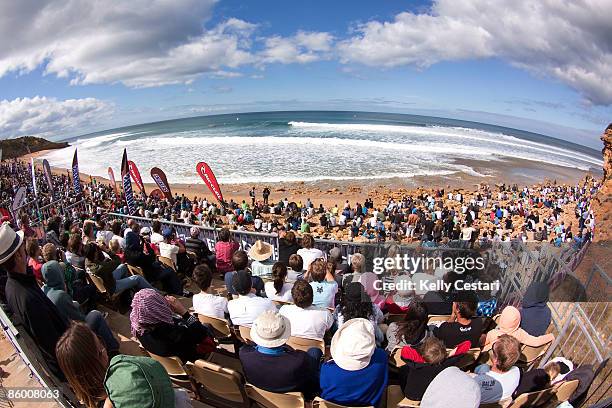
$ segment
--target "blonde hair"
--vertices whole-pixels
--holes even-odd
[[[116,239],[114,239],[109,242],[109,248],[112,253],[117,254],[119,251],[120,253],[120,245],[118,240]]]
[[[358,253],[352,255],[351,260],[351,267],[353,272],[356,273],[361,273],[364,271],[365,267],[365,258],[362,254]]]
[[[48,262],[52,260],[57,260],[57,250],[56,246],[52,243],[48,243],[43,246],[42,250],[42,254],[43,258],[46,262]]]

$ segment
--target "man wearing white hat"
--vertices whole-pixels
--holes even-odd
[[[240,359],[247,381],[257,387],[272,392],[282,393],[295,391],[304,393],[307,400],[314,398],[318,391],[319,369],[322,353],[319,348],[311,348],[306,352],[289,348],[285,344],[291,335],[291,325],[289,319],[274,311],[266,311],[259,315],[251,327],[250,336],[256,345],[246,345],[240,348]]]
[[[333,359],[322,365],[320,375],[321,397],[327,400],[338,404],[350,406],[377,406],[381,399],[386,388],[388,380],[388,359],[384,350],[376,347],[374,326],[369,320],[361,318],[347,320],[337,331],[332,338],[330,353]]]
[[[15,232],[7,222],[0,227],[0,267],[4,268],[8,274],[5,291],[7,302],[13,314],[12,319],[15,325],[22,325],[40,349],[51,370],[63,379],[63,375],[57,364],[55,353],[55,347],[59,338],[68,327],[68,321],[59,312],[54,304],[47,297],[38,286],[32,272],[28,270],[28,262],[24,242],[23,231]]]
[[[253,276],[270,276],[272,273],[272,268],[274,264],[272,257],[275,248],[270,244],[259,240],[258,239],[248,252],[249,257],[253,260],[251,264],[251,272]]]

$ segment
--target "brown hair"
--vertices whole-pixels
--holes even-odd
[[[57,260],[57,250],[56,246],[52,243],[48,243],[43,246],[42,251],[42,255],[45,261],[47,262],[53,260]]]
[[[292,270],[297,272],[301,272],[303,269],[303,260],[301,256],[297,254],[292,254],[289,258],[288,263]]]
[[[199,264],[201,265],[196,266],[193,272],[193,277],[195,282],[202,291],[206,291],[210,287],[212,280],[212,273],[208,265],[204,264]]]
[[[109,361],[106,352],[102,343],[93,332],[83,323],[74,321],[56,343],[56,355],[59,366],[66,377],[77,398],[83,402],[87,408],[96,408],[107,396],[104,386],[104,380]]]
[[[545,370],[549,377],[550,381],[553,381],[561,372],[561,367],[559,363],[557,362],[549,362],[544,366],[544,370]]]
[[[309,267],[308,274],[314,282],[321,282],[325,279],[327,271],[327,263],[322,259],[317,259],[311,263]]]
[[[69,239],[68,242],[67,249],[71,252],[78,255],[81,251],[82,237],[78,234],[72,234]]]
[[[229,229],[225,228],[224,228],[220,230],[218,234],[218,239],[223,242],[229,242],[231,234],[230,233]]]
[[[288,231],[285,236],[285,240],[288,242],[292,244],[296,242],[296,237],[294,232],[292,231]]]
[[[248,256],[246,252],[241,250],[237,250],[232,256],[231,261],[233,267],[235,271],[244,270],[248,265]]]
[[[504,334],[497,339],[493,344],[492,349],[492,354],[497,368],[503,372],[506,372],[511,369],[518,359],[520,355],[520,345],[517,339],[509,335]]]
[[[27,255],[31,257],[35,257],[40,248],[38,242],[39,241],[35,238],[28,238],[26,241],[26,251]]]
[[[295,305],[301,308],[306,308],[312,305],[313,301],[313,293],[312,286],[303,280],[299,280],[294,283],[291,292],[292,296]]]
[[[287,268],[282,262],[277,262],[273,265],[272,270],[273,284],[276,291],[276,295],[280,295],[287,275]]]
[[[444,343],[440,340],[435,337],[430,336],[425,339],[419,348],[419,351],[424,360],[428,363],[433,364],[439,364],[447,358],[447,352]]]
[[[304,234],[303,238],[302,239],[302,246],[307,249],[313,248],[314,246],[314,238],[309,234]]]

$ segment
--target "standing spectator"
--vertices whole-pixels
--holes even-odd
[[[263,190],[263,201],[264,205],[268,205],[269,202],[270,190],[268,187],[265,187]]]
[[[255,187],[252,187],[252,188],[249,193],[249,194],[250,199],[251,197],[252,207],[255,207],[256,196]]]

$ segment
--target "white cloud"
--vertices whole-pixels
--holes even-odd
[[[54,98],[36,96],[32,98],[19,98],[12,100],[0,100],[0,135],[4,138],[17,137],[26,135],[43,137],[56,136],[66,136],[62,133],[78,130],[81,127],[88,127],[109,117],[113,111],[113,106],[106,102],[93,98],[58,100]]]
[[[610,0],[519,0],[512,1],[498,0],[435,0],[429,13],[418,14],[407,12],[396,15],[393,21],[384,22],[372,21],[357,27],[357,35],[340,43],[338,47],[343,62],[358,62],[369,66],[392,67],[408,65],[424,68],[441,61],[495,57],[503,59],[538,75],[547,75],[567,84],[582,94],[586,99],[595,104],[607,105],[612,104],[612,47],[612,26],[609,19]]]
[[[308,32],[300,31],[292,37],[285,37],[275,36],[264,39],[264,49],[259,55],[260,63],[280,63],[285,64],[298,63],[303,64],[329,58],[330,56],[329,52],[332,48],[333,38],[329,33],[321,32]]]

